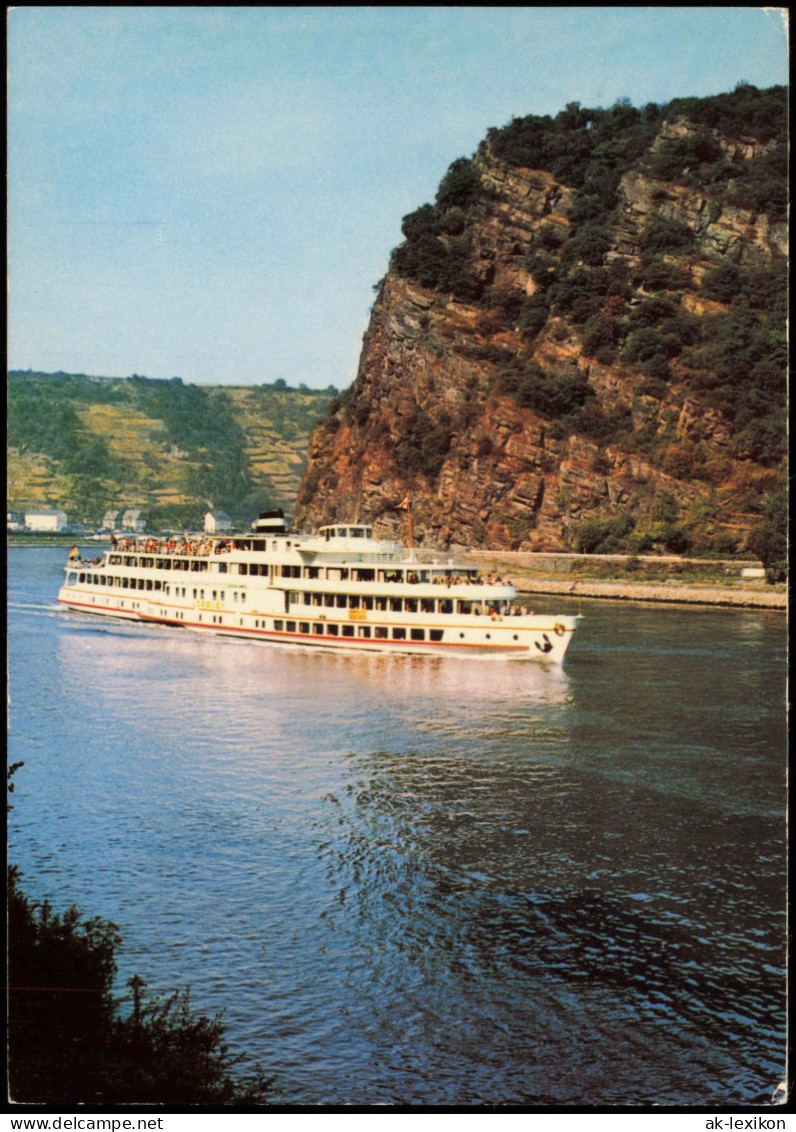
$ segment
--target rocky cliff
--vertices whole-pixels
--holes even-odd
[[[298,496],[296,525],[308,527],[334,519],[373,521],[384,534],[398,534],[402,520],[394,505],[411,496],[415,537],[429,545],[527,549],[742,550],[769,497],[784,484],[786,258],[784,92],[743,87],[726,96],[635,110],[623,103],[605,112],[570,106],[555,119],[528,117],[489,133],[472,158],[454,161],[433,203],[403,219],[404,243],[394,253],[374,305],[355,382],[311,437],[308,464]]]

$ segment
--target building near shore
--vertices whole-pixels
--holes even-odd
[[[59,509],[37,509],[25,511],[24,516],[24,525],[29,531],[50,532],[60,532],[66,529],[68,522],[66,513]]]
[[[204,516],[204,529],[205,533],[212,534],[225,533],[232,530],[232,522],[229,516],[225,512],[218,510],[213,511],[208,511]]]
[[[122,513],[121,522],[121,527],[125,530],[137,532],[143,532],[146,527],[146,521],[142,514],[141,510],[136,508],[129,508]]]

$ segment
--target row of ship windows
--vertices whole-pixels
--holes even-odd
[[[79,577],[79,582],[89,584],[149,592],[161,592],[167,595],[182,597],[188,596],[188,591],[186,587],[175,586],[157,580],[138,578],[140,579],[87,574],[81,573]],[[190,593],[193,599],[221,601],[225,600],[226,590],[209,590],[193,588]],[[233,591],[232,596],[234,601],[246,602],[246,592]]]
[[[330,608],[400,613],[443,614],[491,614],[499,611],[497,606],[475,602],[449,599],[412,598],[290,592],[290,602],[295,605],[301,604],[313,608]],[[131,578],[79,573],[79,582],[149,592],[154,591],[178,597],[188,597],[188,588],[165,583],[157,579]],[[191,594],[192,599],[224,601],[227,592],[223,590],[209,590],[193,588]],[[242,603],[246,602],[246,592],[234,590],[231,599]]]
[[[360,639],[425,641],[440,642],[443,638],[443,630],[429,630],[410,628],[394,627],[390,630],[385,626],[359,626],[331,623],[298,621],[277,619],[273,623],[273,631],[350,638],[356,637]],[[266,628],[267,624],[263,619],[261,628]],[[260,622],[255,621],[255,627],[260,627]]]
[[[123,565],[157,569],[197,572],[217,571],[221,573],[236,572],[241,575],[289,578],[293,579],[346,581],[404,583],[434,582],[452,584],[480,581],[475,574],[446,571],[445,576],[424,570],[414,571],[402,569],[387,570],[364,567],[326,567],[289,565],[273,566],[251,563],[229,564],[204,558],[178,556],[165,558],[116,554],[109,557],[109,566]]]
[[[228,569],[227,562],[215,562],[209,563],[207,559],[191,557],[160,558],[142,557],[130,555],[111,555],[109,559],[109,565],[114,566],[124,565],[128,566],[197,572],[206,572],[211,569],[220,573],[227,573]]]
[[[365,639],[423,642],[427,640],[431,642],[442,642],[444,634],[442,630],[427,630],[416,628],[393,627],[391,630],[384,626],[357,626],[345,624],[324,623],[276,619],[272,625],[273,632],[307,635]],[[170,616],[172,620],[185,620],[185,612],[161,609],[160,613],[164,618]],[[211,616],[211,623],[217,625],[231,624],[220,614]],[[268,621],[256,619],[254,625],[255,629],[268,629]],[[140,603],[132,601],[129,608],[136,609]],[[244,621],[239,620],[238,624],[242,626]],[[198,621],[202,621],[201,613]]]
[[[356,625],[275,619],[271,627],[274,632],[304,635],[355,638],[362,640],[385,640],[440,643],[443,639],[444,631],[440,629],[431,629],[427,631],[421,628]],[[169,617],[173,620],[185,620],[185,611],[168,611],[161,608],[160,615],[165,618]],[[215,625],[231,624],[221,614],[211,616],[211,623]],[[255,619],[254,625],[255,629],[268,629],[270,624],[264,619]],[[131,609],[138,609],[141,603],[134,601],[129,604]],[[465,640],[465,633],[459,632],[459,638]],[[238,619],[238,625],[243,627],[243,619]],[[486,640],[491,640],[491,633],[486,633]],[[518,635],[514,634],[513,640],[518,640]],[[119,604],[124,608],[124,601]],[[203,621],[200,613],[199,622]]]
[[[303,605],[313,608],[321,607],[342,609],[400,613],[445,614],[492,614],[503,610],[504,603],[482,603],[464,600],[425,598],[418,599],[412,598],[334,594],[299,593],[294,591],[290,593],[291,605]],[[512,612],[520,613],[519,607],[513,607]]]

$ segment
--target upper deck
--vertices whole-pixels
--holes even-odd
[[[358,524],[327,525],[312,535],[254,534],[202,537],[122,539],[97,562],[91,564],[94,569],[125,567],[144,572],[181,571],[265,578],[271,586],[287,586],[299,579],[319,589],[332,582],[367,588],[430,585],[469,585],[510,588],[501,578],[482,577],[477,565],[457,560],[442,552],[406,550],[399,544],[374,539],[372,527]]]

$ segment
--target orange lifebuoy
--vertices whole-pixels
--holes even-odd
[[[565,632],[565,626],[561,623],[556,623],[554,627],[554,631],[557,636],[563,636]]]

